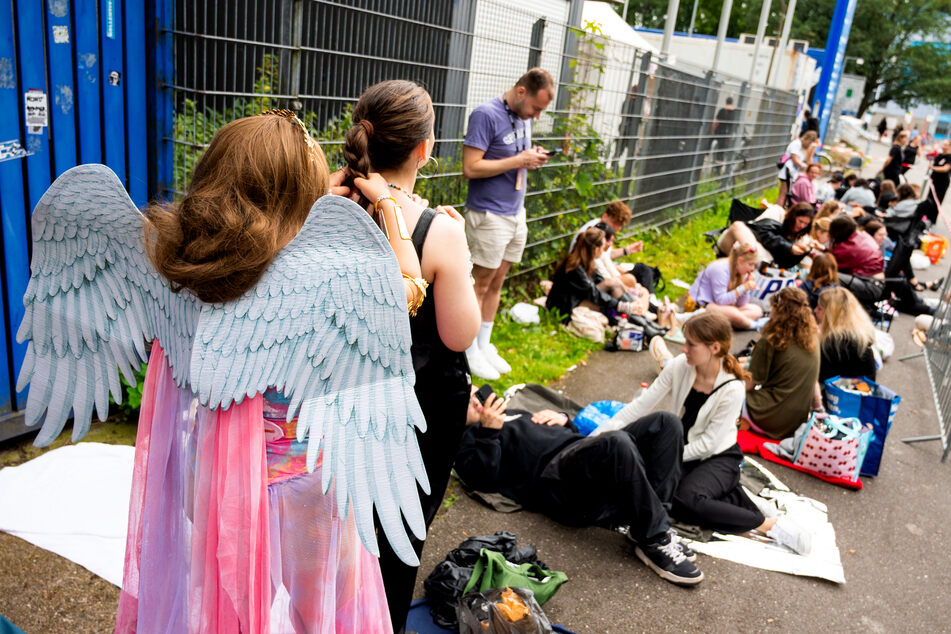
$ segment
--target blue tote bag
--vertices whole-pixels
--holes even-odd
[[[861,471],[862,476],[876,476],[879,471],[885,441],[901,400],[900,396],[893,391],[866,378],[856,379],[836,376],[826,380],[825,385],[827,404],[829,412],[841,417],[854,417],[863,423],[871,426],[872,430]],[[856,381],[864,382],[870,388],[867,393],[853,389]]]

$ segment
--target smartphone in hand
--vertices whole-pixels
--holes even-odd
[[[477,390],[476,394],[476,398],[484,405],[489,396],[494,393],[494,390],[490,384],[487,383]]]
[[[563,148],[556,148],[552,150],[545,150],[545,154],[550,157],[553,156],[560,154],[563,152]]]

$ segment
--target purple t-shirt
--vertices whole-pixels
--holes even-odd
[[[531,129],[530,120],[526,121],[513,114],[510,116],[500,98],[494,97],[476,107],[470,116],[463,145],[483,150],[485,159],[493,160],[511,157],[531,146]],[[468,210],[483,211],[503,215],[515,215],[522,209],[526,186],[524,173],[521,189],[515,190],[519,169],[513,169],[490,178],[470,179],[466,204]],[[513,120],[515,128],[513,133]]]
[[[708,265],[699,275],[690,289],[690,296],[701,306],[711,303],[722,305],[733,305],[740,307],[746,304],[749,299],[748,293],[744,291],[737,296],[736,290],[728,290],[730,277],[729,260],[725,258],[721,258]]]

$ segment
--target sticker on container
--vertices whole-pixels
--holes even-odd
[[[65,44],[69,43],[69,27],[65,25],[53,25],[52,30],[54,43],[59,44]]]
[[[0,142],[0,162],[26,157],[32,154],[23,148],[18,139],[13,139],[6,141]]]
[[[121,81],[121,73],[115,70],[111,70],[108,76],[108,83],[112,86],[119,86]]]
[[[110,39],[115,39],[115,5],[114,0],[106,0],[105,9],[106,37]]]
[[[27,130],[31,134],[43,134],[43,128],[48,126],[49,115],[48,108],[48,102],[46,93],[41,90],[35,89],[30,89],[24,94],[25,102],[25,114]]]

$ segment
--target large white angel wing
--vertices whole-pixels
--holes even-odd
[[[100,420],[107,418],[109,392],[118,403],[123,398],[117,367],[131,384],[135,383],[134,373],[146,357],[145,342],[157,337],[162,341],[179,386],[186,383],[192,339],[201,303],[188,292],[172,293],[166,281],[155,271],[144,252],[143,219],[113,171],[103,165],[91,164],[74,167],[60,176],[41,198],[32,214],[33,249],[30,281],[24,296],[25,314],[17,334],[18,342],[29,341],[16,389],[21,390],[29,383],[25,424],[33,426],[47,413],[35,445],[46,446],[59,435],[72,409],[74,416],[73,441],[83,438],[89,426],[94,405]]]
[[[360,538],[372,554],[379,554],[373,524],[373,507],[396,554],[409,565],[419,565],[401,520],[401,510],[412,532],[422,540],[426,534],[416,484],[428,492],[428,483],[413,428],[425,429],[425,422],[412,388],[415,380],[410,353],[411,341],[404,286],[394,252],[364,210],[344,197],[324,196],[315,203],[301,232],[273,261],[257,285],[238,300],[203,308],[196,334],[191,362],[191,383],[203,406],[226,408],[273,385],[291,398],[288,420],[299,411],[298,439],[309,436],[308,467],[312,469],[322,448],[322,482],[325,493],[333,480],[341,516],[345,517],[351,504]]]

